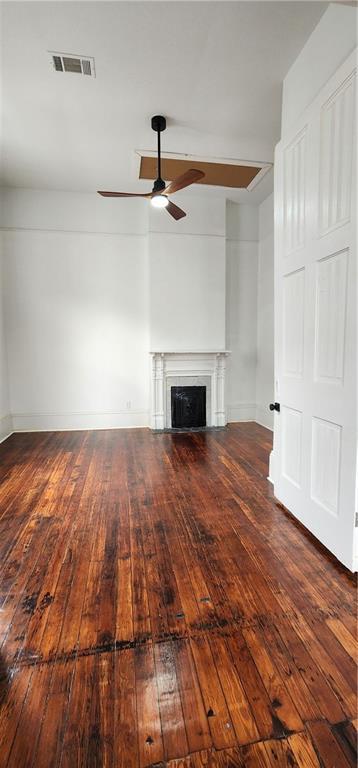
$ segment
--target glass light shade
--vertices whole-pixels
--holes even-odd
[[[151,198],[151,203],[153,207],[159,208],[163,208],[167,207],[168,203],[168,198],[164,195],[156,195]]]

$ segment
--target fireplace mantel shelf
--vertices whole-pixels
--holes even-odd
[[[231,350],[215,349],[203,349],[199,350],[195,349],[177,350],[170,349],[172,350],[151,350],[150,353],[152,355],[168,355],[173,354],[177,355],[182,354],[222,354],[226,355],[231,354]]]

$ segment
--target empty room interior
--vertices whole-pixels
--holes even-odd
[[[353,768],[357,767],[356,574],[358,567],[357,380],[357,156],[357,3],[351,2],[244,0],[10,1],[0,2],[1,74],[0,277],[0,768]]]

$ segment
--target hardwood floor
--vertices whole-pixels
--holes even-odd
[[[334,561],[275,501],[266,478],[272,434],[255,424],[236,424],[224,430],[187,434],[153,434],[147,430],[16,434],[0,446],[0,651],[1,655],[0,768],[71,768],[80,767],[141,768],[151,765],[174,768],[219,768],[283,766],[342,768],[355,765],[356,719],[355,587],[353,577]]]

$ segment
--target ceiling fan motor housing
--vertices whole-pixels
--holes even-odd
[[[165,180],[164,182],[161,178],[157,178],[154,182],[153,187],[153,193],[160,193],[165,189],[166,185]]]
[[[166,120],[165,116],[157,115],[152,117],[151,122],[151,126],[153,130],[157,132],[161,132],[165,130],[166,128]]]

